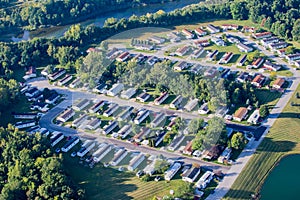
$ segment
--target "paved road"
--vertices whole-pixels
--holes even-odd
[[[263,124],[265,128],[262,135],[259,139],[255,141],[251,141],[242,152],[237,160],[237,163],[232,166],[225,177],[219,184],[215,190],[214,194],[212,194],[205,200],[219,200],[223,198],[230,189],[235,180],[239,177],[238,176],[249,161],[251,157],[255,152],[257,148],[262,141],[268,133],[270,129],[290,99],[297,88],[300,82],[300,74],[298,71],[294,71],[294,76],[289,79],[293,80],[291,86],[287,89],[279,100],[274,108],[272,109],[268,118]],[[292,69],[288,64],[279,58],[273,58],[273,54],[269,52],[262,47],[256,43],[256,47],[262,51],[265,54],[273,59],[280,64],[284,65],[288,69]],[[248,40],[252,40],[249,37]]]

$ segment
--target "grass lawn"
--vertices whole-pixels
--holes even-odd
[[[264,182],[267,176],[280,160],[280,159],[289,154],[300,154],[300,136],[299,132],[300,128],[300,118],[296,115],[299,115],[300,111],[300,106],[291,106],[290,103],[292,102],[300,104],[300,99],[296,99],[295,94],[281,114],[274,124],[269,133],[259,146],[256,152],[249,161],[237,179],[234,183],[231,189],[224,198],[227,199],[250,199],[250,195],[254,193],[259,193],[260,189]],[[300,86],[298,86],[297,91],[300,92]]]
[[[154,182],[156,181],[143,182],[139,179],[132,173],[126,172],[119,172],[118,170],[111,168],[106,168],[102,167],[102,164],[98,164],[92,169],[84,166],[78,163],[78,159],[70,157],[69,153],[64,155],[64,162],[65,166],[71,166],[66,168],[67,173],[72,176],[74,181],[81,187],[86,190],[86,198],[92,200],[104,199],[108,200],[113,199],[122,199],[126,200],[129,199],[133,199],[146,200],[151,199],[155,196],[162,196],[168,194],[170,189],[174,189],[182,181],[179,175],[173,180],[168,183],[164,181]]]
[[[272,92],[266,89],[258,89],[260,90],[256,90],[255,93],[257,97],[260,104],[261,105],[266,104],[271,107],[276,105],[277,101],[278,101],[282,94],[278,92]]]

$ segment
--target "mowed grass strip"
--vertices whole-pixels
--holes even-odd
[[[291,106],[291,102],[300,104],[300,99],[297,99],[295,93],[293,97],[278,118],[274,124],[266,138],[262,142],[256,152],[249,161],[237,179],[234,183],[230,191],[226,194],[225,199],[250,199],[251,194],[258,194],[266,178],[271,171],[283,157],[287,155],[292,154],[300,153],[300,120],[298,116],[300,112],[300,106]],[[300,86],[298,86],[297,91],[300,92]]]

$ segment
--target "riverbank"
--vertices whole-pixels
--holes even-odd
[[[300,103],[300,99],[296,98],[296,93],[300,91],[300,87],[299,85],[287,105],[274,124],[271,128],[269,133],[262,142],[255,153],[250,160],[234,183],[230,191],[226,194],[225,199],[249,199],[251,195],[259,196],[262,187],[266,179],[270,173],[285,156],[293,154],[300,154],[300,120],[299,115],[300,111],[300,107],[296,106],[291,106],[292,102],[296,103]]]

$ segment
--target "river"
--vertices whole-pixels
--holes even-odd
[[[114,12],[109,12],[111,13],[104,14],[93,19],[91,19],[81,22],[80,23],[85,26],[92,24],[102,27],[106,19],[112,17],[119,19],[122,18],[128,18],[133,15],[141,16],[142,15],[149,13],[154,13],[160,10],[162,10],[166,12],[169,12],[179,8],[182,8],[186,6],[191,4],[195,4],[201,2],[200,0],[181,0],[177,1],[169,2],[162,4],[151,4],[146,6],[130,8]],[[59,37],[63,35],[63,34],[72,24],[64,26],[59,26],[48,28],[44,28],[31,32],[30,37],[31,39],[35,37]]]
[[[300,199],[299,194],[300,190],[300,186],[299,182],[300,178],[299,168],[300,164],[300,154],[296,155],[291,155],[283,158],[280,162],[268,176],[262,188],[261,193],[261,200],[295,200]]]

